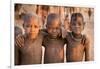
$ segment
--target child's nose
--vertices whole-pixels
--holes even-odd
[[[81,27],[77,24],[74,26],[79,27]]]
[[[56,29],[54,29],[53,32],[56,32]]]
[[[31,27],[31,32],[34,32],[35,30],[35,28],[33,27]]]

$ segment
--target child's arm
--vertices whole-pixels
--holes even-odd
[[[85,45],[85,61],[90,61],[91,60],[90,53],[90,42],[87,38],[86,40]]]
[[[15,57],[14,55],[15,59],[15,65],[19,65],[19,51],[18,46],[15,46]]]
[[[45,47],[45,46],[46,40],[45,42],[45,37],[43,37],[42,46]]]
[[[19,60],[20,62],[20,52],[19,48],[23,46],[24,42],[24,39],[22,35],[21,36],[17,36],[15,39],[15,65],[19,65],[20,64]]]
[[[45,36],[46,38],[47,33],[46,29],[42,29],[41,32],[43,36],[42,45],[44,48],[45,46],[45,42],[46,44]]]
[[[25,46],[23,45],[24,43],[24,39],[23,35],[20,35],[16,37],[15,42],[16,46],[21,47]]]

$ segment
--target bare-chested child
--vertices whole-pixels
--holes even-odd
[[[19,65],[34,64],[40,64],[42,60],[42,36],[40,31],[39,33],[41,23],[40,25],[39,20],[39,19],[37,15],[33,14],[25,14],[24,18],[24,22],[23,26],[25,31],[25,34],[24,35],[20,35],[16,38],[15,43],[16,43],[15,46],[16,44],[15,49],[16,50],[15,57],[15,65]]]
[[[64,48],[65,40],[62,38],[61,33],[61,23],[59,15],[52,13],[48,15],[47,20],[46,30],[46,34],[43,41],[43,45],[45,48],[44,59],[44,63],[60,63],[64,62]]]
[[[72,32],[68,32],[68,35],[66,37],[67,43],[66,52],[66,56],[67,62],[74,62],[83,61],[83,55],[85,55],[85,61],[87,61],[91,60],[90,57],[90,52],[89,54],[90,50],[90,44],[88,39],[86,35],[82,34],[82,32],[84,28],[85,24],[83,16],[81,13],[73,13],[71,17],[70,27],[71,31]]]

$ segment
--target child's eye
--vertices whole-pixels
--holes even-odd
[[[39,27],[35,25],[34,27],[37,28]]]
[[[76,22],[72,22],[72,25],[76,25]]]
[[[61,28],[56,28],[56,30],[59,30]]]
[[[50,27],[48,27],[48,29],[53,29]]]
[[[80,22],[78,22],[78,25],[81,26],[83,24]]]
[[[25,26],[28,27],[30,27],[30,25]]]
[[[81,26],[83,24],[80,22],[73,22],[72,25],[77,26],[75,25]]]

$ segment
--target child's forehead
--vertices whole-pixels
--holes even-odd
[[[71,21],[83,21],[83,17],[79,16],[76,16],[72,17]]]
[[[53,14],[49,14],[47,18],[47,27],[49,25],[53,25],[57,23],[60,23],[60,18],[58,14],[51,13]]]
[[[54,19],[52,20],[48,23],[46,24],[49,25],[59,25],[60,24],[60,20],[57,18],[58,19]]]
[[[60,27],[61,24],[59,22],[55,22],[50,24],[47,26],[53,28]]]
[[[24,23],[27,24],[25,23],[29,24],[34,23],[38,23],[39,22],[37,18],[33,17],[28,18],[24,19]]]
[[[24,25],[35,25],[39,26],[39,23],[37,22],[31,21],[29,22],[25,22]]]
[[[71,17],[71,21],[75,21],[79,19],[83,20],[84,21],[83,15],[80,13],[73,13]]]
[[[51,19],[51,23],[54,22],[59,22],[61,20],[58,18],[54,18],[56,19]]]
[[[24,15],[23,18],[24,21],[37,20],[39,19],[38,15],[29,13],[28,13]]]

